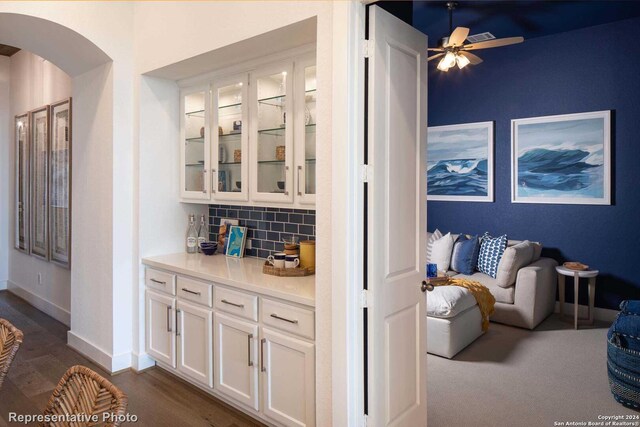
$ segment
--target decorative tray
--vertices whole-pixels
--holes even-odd
[[[589,266],[581,263],[579,262],[566,262],[562,265],[566,268],[572,270],[580,271],[584,271],[589,269]]]
[[[449,281],[450,277],[446,276],[439,276],[437,277],[429,278],[428,277],[427,282],[431,284],[437,285],[445,283]]]
[[[283,277],[300,277],[307,276],[315,274],[315,267],[303,268],[278,268],[274,267],[266,260],[263,266],[263,274],[266,274]]]

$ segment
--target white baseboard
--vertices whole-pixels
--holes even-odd
[[[151,367],[155,366],[155,360],[150,357],[147,353],[139,353],[141,354],[132,353],[132,369],[137,372],[140,372]]]
[[[612,323],[615,319],[619,311],[617,310],[607,309],[595,307],[594,310],[594,319],[596,320],[608,322]],[[578,305],[578,312],[579,318],[586,318],[588,314],[588,306],[584,305]],[[564,314],[567,315],[573,316],[574,310],[574,304],[572,303],[565,302],[564,310]],[[560,303],[556,302],[554,313],[559,313]]]
[[[132,357],[131,353],[124,353],[116,355],[112,355],[85,339],[77,335],[72,331],[67,331],[67,344],[74,349],[86,357],[90,359],[112,374],[131,368]]]
[[[70,325],[70,320],[71,316],[69,311],[35,294],[34,294],[10,280],[9,279],[6,283],[8,291],[21,298],[33,306],[57,320],[69,327]]]
[[[0,282],[0,291],[2,290],[6,290],[7,288],[7,280],[3,280],[1,281]]]

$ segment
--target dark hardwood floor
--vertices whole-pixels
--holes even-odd
[[[46,405],[53,389],[66,370],[73,365],[79,364],[89,367],[107,378],[129,396],[128,412],[138,417],[138,422],[132,425],[162,427],[195,426],[235,427],[262,425],[254,420],[192,386],[158,368],[152,368],[139,374],[128,371],[111,376],[102,369],[66,345],[67,327],[9,292],[0,290],[0,317],[7,319],[24,332],[24,341],[15,358],[0,391],[0,426],[19,424],[8,423],[10,411],[20,414],[40,414]]]

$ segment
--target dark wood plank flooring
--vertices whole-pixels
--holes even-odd
[[[73,365],[79,364],[89,367],[107,378],[129,396],[128,412],[137,416],[139,421],[134,425],[159,427],[196,426],[230,427],[261,426],[256,421],[159,368],[152,368],[139,374],[128,371],[112,376],[83,356],[66,345],[67,327],[9,292],[0,290],[0,317],[7,319],[24,332],[25,337],[0,391],[0,426],[8,425],[9,413],[36,414],[42,413],[55,386],[66,370]]]

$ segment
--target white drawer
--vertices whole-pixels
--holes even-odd
[[[179,276],[177,279],[177,294],[180,298],[211,307],[212,305],[212,296],[213,292],[211,284],[190,279]]]
[[[214,302],[214,307],[218,310],[233,314],[243,318],[258,322],[258,298],[257,296],[231,290],[217,286],[216,287]]]
[[[261,318],[263,324],[272,326],[279,329],[305,337],[313,340],[315,335],[314,320],[315,315],[313,311],[286,304],[263,298],[262,297]]]
[[[145,273],[145,283],[147,287],[161,291],[172,295],[176,295],[176,275],[146,267]]]

